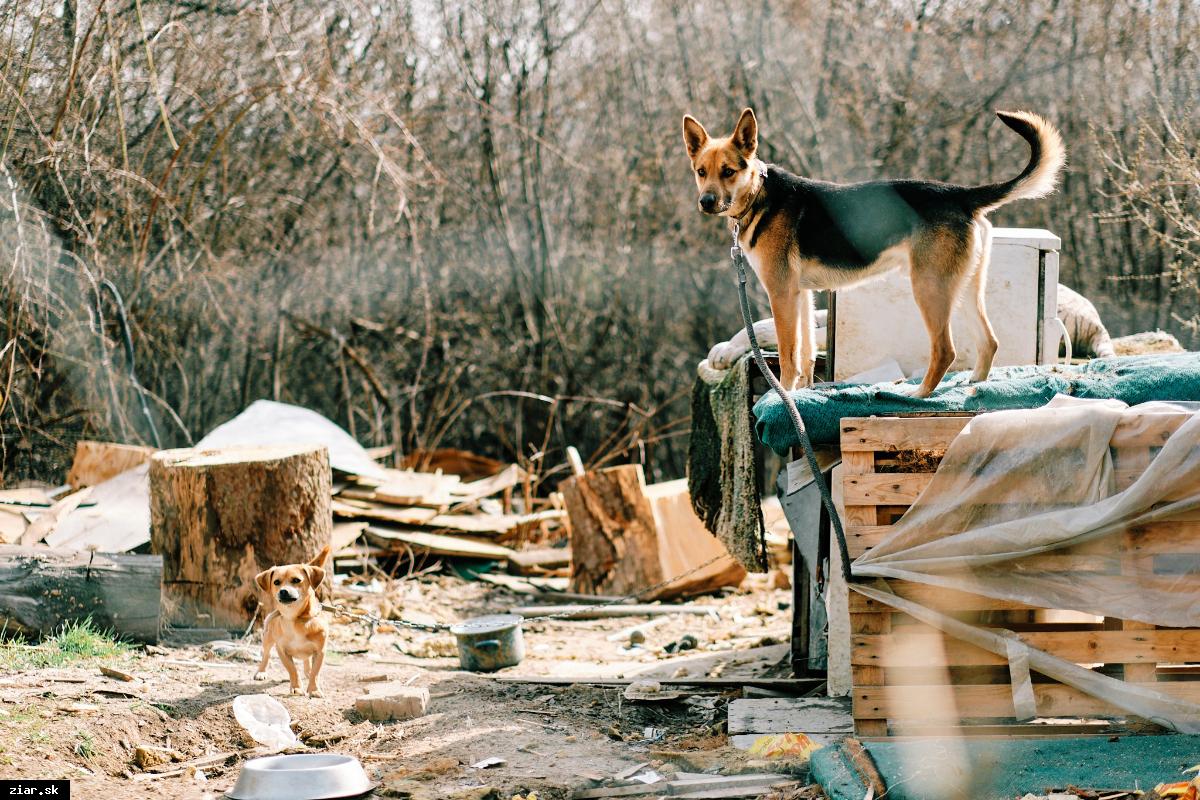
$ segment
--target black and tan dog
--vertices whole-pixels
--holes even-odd
[[[739,242],[768,295],[778,335],[782,384],[789,389],[811,385],[815,360],[812,291],[845,288],[894,269],[909,269],[913,291],[931,342],[929,366],[915,396],[926,397],[936,388],[955,357],[950,327],[951,312],[964,289],[970,295],[971,322],[978,352],[971,381],[986,380],[998,345],[986,312],[984,290],[992,233],[985,214],[1013,200],[1050,194],[1066,158],[1061,136],[1049,122],[1030,112],[998,112],[999,118],[1029,143],[1032,158],[1019,176],[1004,182],[972,187],[923,180],[887,180],[845,185],[806,179],[756,159],[758,132],[753,110],[745,109],[730,137],[713,139],[692,116],[683,117],[684,142],[693,167],[702,213],[727,217],[740,225]]]
[[[274,609],[264,618],[262,656],[254,680],[264,680],[271,652],[274,647],[289,677],[291,694],[300,694],[300,680],[295,662],[298,658],[305,667],[308,695],[320,698],[319,675],[323,663],[327,632],[326,624],[319,616],[322,609],[316,591],[325,579],[324,565],[330,554],[330,546],[326,547],[309,563],[277,566],[259,573],[255,579],[264,596],[264,605]]]

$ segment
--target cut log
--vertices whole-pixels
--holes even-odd
[[[332,516],[330,505],[332,474],[325,447],[272,445],[211,450],[183,449],[158,452],[150,462],[151,544],[163,557],[164,618],[171,626],[244,629],[259,605],[254,575],[273,566],[308,561],[331,542]]]
[[[657,531],[652,508],[644,492],[644,477],[641,465],[625,465],[569,478],[561,486],[571,523],[571,544],[573,567],[570,590],[578,593],[623,595],[653,586],[665,579],[661,562],[657,557]]]
[[[53,633],[65,623],[81,621],[89,617],[98,629],[111,629],[117,636],[141,642],[157,642],[160,622],[160,585],[163,559],[155,555],[105,554],[6,545],[0,547],[0,628],[32,637]]]
[[[94,486],[148,461],[155,451],[155,448],[104,442],[82,440],[77,443],[73,462],[67,477],[67,481],[75,491],[88,486]]]
[[[709,592],[722,586],[737,585],[745,578],[745,570],[727,554],[723,545],[707,530],[692,510],[685,480],[646,486],[640,465],[627,465],[589,473],[565,480],[561,487],[570,521],[570,537],[573,569],[571,591],[587,594],[627,595],[645,590],[674,576],[682,576],[665,587],[638,595],[643,601]]]

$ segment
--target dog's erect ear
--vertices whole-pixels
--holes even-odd
[[[256,583],[263,592],[269,592],[270,588],[270,582],[273,568],[261,572],[256,575],[255,580]]]
[[[742,113],[731,137],[732,142],[745,158],[752,158],[755,154],[757,147],[757,137],[758,131],[756,118],[751,108],[745,108]]]
[[[694,159],[707,142],[709,137],[705,129],[699,122],[689,115],[685,115],[683,119],[683,136],[686,149],[690,158]]]
[[[326,572],[323,568],[309,565],[305,565],[304,569],[309,579],[311,587],[315,589],[320,586],[324,579]]]
[[[307,563],[311,566],[318,567],[323,567],[327,558],[329,557],[331,549],[331,545],[327,545],[320,551],[321,552]]]

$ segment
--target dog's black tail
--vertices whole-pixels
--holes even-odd
[[[966,189],[964,202],[971,210],[986,213],[1016,199],[1037,198],[1050,194],[1055,188],[1059,174],[1066,161],[1066,153],[1061,135],[1053,125],[1041,116],[1027,112],[997,112],[998,117],[1027,141],[1031,150],[1031,158],[1025,169],[1016,177],[1008,181]]]

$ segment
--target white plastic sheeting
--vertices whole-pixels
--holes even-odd
[[[1200,517],[1200,404],[1149,403],[1130,408],[1119,402],[1059,397],[1042,409],[999,412],[976,416],[951,444],[931,482],[885,540],[852,564],[856,578],[902,579],[1045,608],[1064,609],[1173,627],[1200,627],[1200,541],[1185,541],[1196,525],[1178,528],[1178,552],[1163,544],[1170,526],[1156,526],[1157,546],[1142,552],[1139,535],[1150,525]],[[885,581],[855,585],[855,589],[961,639],[1011,659],[1015,705],[1022,716],[1032,715],[1027,670],[1040,672],[1125,710],[1180,731],[1200,734],[1200,706],[1157,690],[1152,685],[1125,683],[1026,646],[1012,632],[973,626],[890,593]],[[1126,441],[1159,427],[1155,421],[1183,415],[1186,421],[1165,440],[1145,435],[1144,461],[1114,464],[1110,443],[1119,426]],[[1121,491],[1118,487],[1133,469],[1141,474]]]

